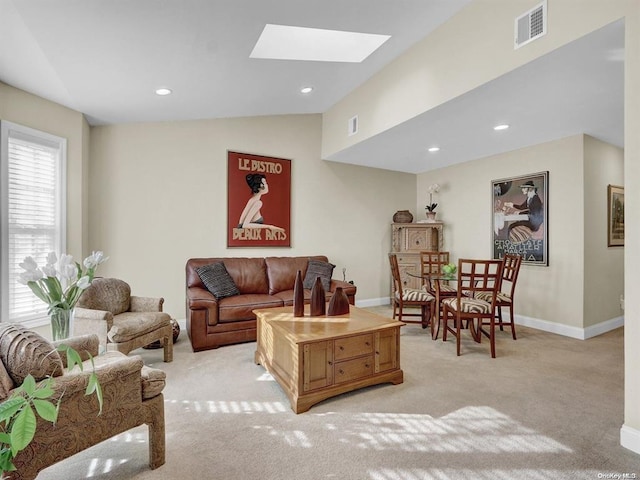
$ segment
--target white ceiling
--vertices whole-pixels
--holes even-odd
[[[91,125],[285,114],[322,113],[467,4],[468,0],[137,0],[0,0],[0,81],[85,113]],[[407,172],[416,173],[583,132],[618,146],[623,147],[623,70],[624,26],[621,20],[404,124],[335,155],[331,160]],[[305,62],[248,58],[266,23],[392,35],[390,39],[362,63]],[[156,87],[170,87],[175,93],[164,98],[153,94]],[[507,122],[513,127],[499,134],[490,129],[497,122]],[[301,95],[298,89],[306,84],[315,87],[311,95]],[[430,144],[438,144],[443,149],[435,155],[425,152]]]

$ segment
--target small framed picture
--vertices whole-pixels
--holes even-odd
[[[624,187],[612,185],[608,185],[608,223],[608,246],[624,246]]]

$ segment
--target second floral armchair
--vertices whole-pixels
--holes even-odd
[[[132,296],[130,286],[124,281],[113,278],[97,278],[82,294],[75,310],[74,329],[76,334],[94,333],[98,335],[102,347],[127,354],[133,350],[159,340],[164,349],[164,362],[171,362],[173,358],[173,333],[170,315],[161,311],[165,299],[145,297]]]

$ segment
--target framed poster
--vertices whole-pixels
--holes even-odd
[[[505,254],[517,254],[523,256],[523,263],[548,266],[548,171],[528,175],[497,180],[492,181],[493,214],[492,219],[492,259],[498,259],[503,258]]]
[[[228,247],[290,247],[291,165],[291,160],[228,151],[228,212],[227,243]]]
[[[624,246],[624,187],[612,185],[608,185],[608,246]]]

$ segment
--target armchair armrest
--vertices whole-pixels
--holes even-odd
[[[130,312],[162,312],[164,300],[164,298],[143,297],[137,296],[130,296]]]
[[[98,351],[105,351],[107,344],[107,334],[113,325],[113,314],[108,311],[96,310],[76,307],[74,311],[74,335],[94,334],[98,336],[100,346]]]
[[[117,381],[125,376],[137,373],[141,378],[141,373],[143,365],[143,359],[139,356],[128,357],[123,355],[121,358],[110,358],[104,362],[98,361],[95,362],[95,371],[103,391],[108,384]],[[61,395],[70,396],[78,393],[84,396],[90,377],[94,370],[89,363],[84,363],[82,372],[77,367],[70,371],[65,371],[64,375],[60,376],[54,378],[53,387],[56,399]]]
[[[89,359],[89,354],[94,357],[99,354],[99,339],[97,335],[93,334],[87,334],[53,342],[53,344],[56,348],[63,344],[74,349],[80,356],[83,362]],[[61,357],[63,365],[66,369],[67,365],[67,360],[66,355],[62,354]]]

